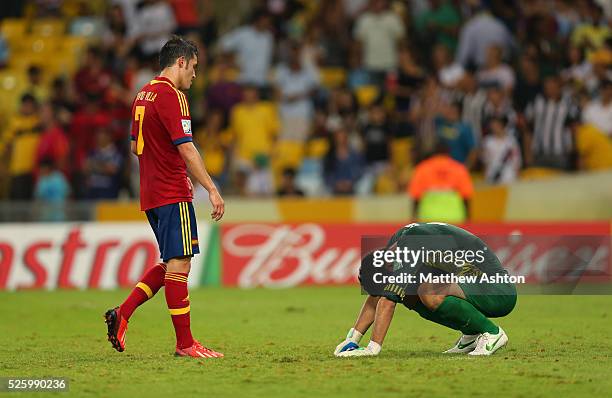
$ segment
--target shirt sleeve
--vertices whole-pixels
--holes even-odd
[[[174,145],[179,145],[184,143],[193,141],[192,135],[191,120],[186,96],[177,90],[167,91],[161,92],[156,104],[157,112],[162,123],[166,131],[169,135]]]

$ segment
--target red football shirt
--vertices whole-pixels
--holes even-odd
[[[141,210],[146,210],[174,203],[191,201],[192,197],[187,180],[186,165],[175,146],[192,141],[191,121],[186,96],[176,88],[169,79],[162,77],[157,77],[141,89],[133,103],[131,137],[136,143],[140,172],[140,192]]]

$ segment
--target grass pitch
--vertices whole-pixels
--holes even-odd
[[[102,316],[105,310],[122,301],[127,292],[73,291],[0,293],[0,376],[32,377],[57,376],[70,378],[70,392],[43,394],[85,397],[257,397],[401,397],[412,396],[435,397],[571,397],[612,396],[612,296],[521,296],[513,313],[499,321],[509,335],[509,345],[491,357],[446,356],[439,353],[454,344],[458,333],[422,319],[414,312],[399,306],[381,355],[375,358],[336,359],[331,352],[351,326],[363,300],[357,287],[274,290],[199,289],[190,291],[193,335],[205,344],[227,354],[220,360],[197,360],[173,357],[174,336],[162,291],[137,311],[131,320],[125,353],[115,352],[106,340],[106,328]],[[41,395],[20,393],[15,396]]]

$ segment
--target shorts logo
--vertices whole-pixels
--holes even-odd
[[[184,133],[188,135],[192,135],[191,124],[191,120],[181,119],[183,120],[181,120]]]

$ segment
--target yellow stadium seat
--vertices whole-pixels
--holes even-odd
[[[34,36],[46,37],[57,36],[63,36],[66,30],[66,25],[64,21],[60,19],[47,18],[43,19],[38,19],[33,21],[31,31]]]
[[[72,57],[80,62],[81,58],[85,52],[90,42],[87,38],[79,36],[67,36],[62,39],[60,51],[66,56]]]
[[[62,76],[67,77],[71,76],[77,71],[79,64],[80,59],[69,54],[61,53],[59,55],[50,60],[50,62],[46,65],[46,69],[48,72],[51,80],[58,76]]]
[[[324,87],[329,88],[335,88],[344,85],[346,78],[346,71],[341,68],[331,68],[322,68],[320,71],[320,77],[321,83]]]
[[[367,107],[375,101],[379,95],[379,90],[377,86],[371,85],[366,85],[359,87],[355,90],[355,94],[357,98],[359,105],[363,107]]]
[[[22,56],[22,54],[29,54],[36,53],[46,54],[52,57],[57,50],[61,43],[61,40],[53,37],[46,37],[30,35],[26,35],[19,40],[14,47],[16,56]]]

